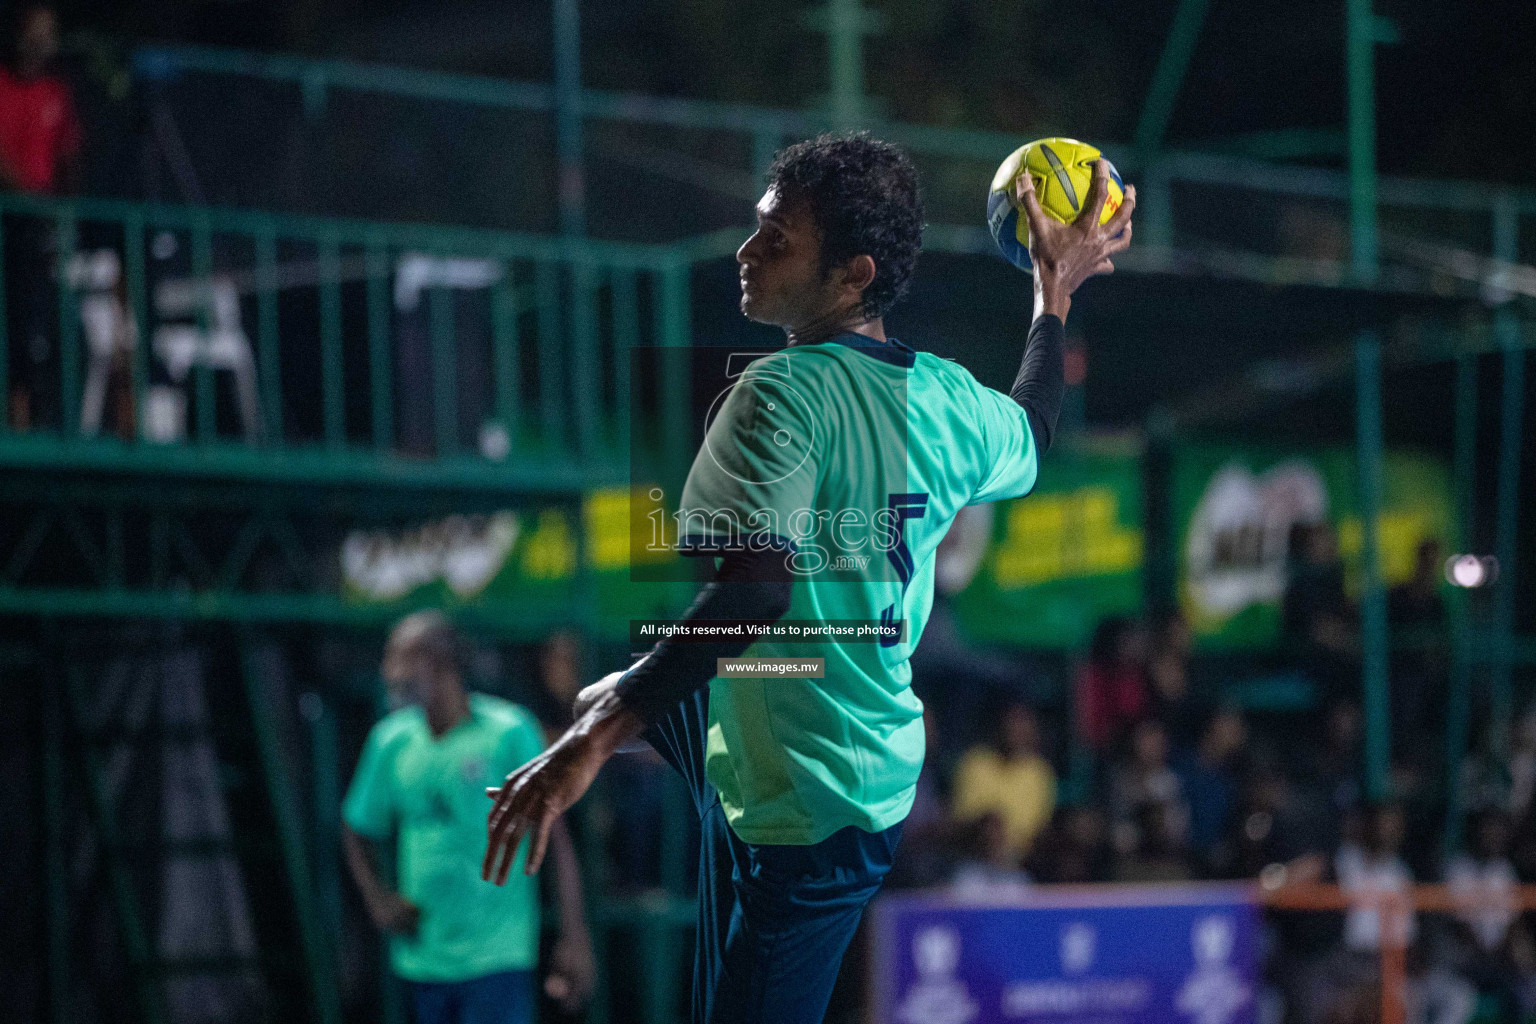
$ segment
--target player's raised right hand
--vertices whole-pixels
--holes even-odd
[[[1076,219],[1065,225],[1042,212],[1029,174],[1019,175],[1018,198],[1029,223],[1029,250],[1034,269],[1035,299],[1035,317],[1048,313],[1065,319],[1073,292],[1089,277],[1114,271],[1111,257],[1129,247],[1132,233],[1131,217],[1136,201],[1135,186],[1127,186],[1121,206],[1107,222],[1099,224],[1108,193],[1108,163],[1102,159],[1095,161],[1093,176],[1086,200]]]

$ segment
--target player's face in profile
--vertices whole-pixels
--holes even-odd
[[[757,204],[758,228],[737,251],[741,285],[741,312],[751,320],[792,330],[823,315],[828,304],[835,301],[835,294],[820,268],[820,237],[806,200],[787,200],[771,187]]]

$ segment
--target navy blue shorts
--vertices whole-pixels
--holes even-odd
[[[701,841],[692,1021],[698,1024],[821,1024],[841,962],[866,906],[890,870],[901,831],[901,822],[876,834],[849,825],[815,845],[747,844],[728,825],[718,794],[704,774],[708,690],[704,687],[642,735],[685,778],[701,819]]]
[[[415,1010],[415,1024],[535,1024],[534,972],[530,970],[515,970],[496,973],[459,982],[409,982]]]

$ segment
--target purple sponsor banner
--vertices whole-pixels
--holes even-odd
[[[871,909],[873,931],[872,1002],[874,1024],[1154,1024],[1253,1024],[1258,983],[1259,909],[1251,886],[1225,884],[1164,886],[1118,885],[1015,890],[997,899],[930,892],[884,895]]]

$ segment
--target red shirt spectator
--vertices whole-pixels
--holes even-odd
[[[54,193],[61,190],[61,168],[78,154],[82,138],[69,88],[62,78],[45,72],[57,49],[57,24],[52,10],[42,5],[25,9],[20,15],[14,65],[0,68],[0,178],[9,188],[30,192]]]
[[[1123,734],[1128,727],[1146,717],[1148,701],[1144,677],[1138,670],[1101,666],[1089,663],[1079,673],[1077,687],[1077,719],[1081,734],[1091,748],[1102,751]]]
[[[1078,673],[1075,698],[1076,723],[1079,733],[1093,750],[1102,751],[1120,738],[1130,727],[1148,715],[1149,699],[1144,665],[1146,641],[1142,630],[1132,620],[1116,617],[1103,620],[1095,632],[1090,659]]]

